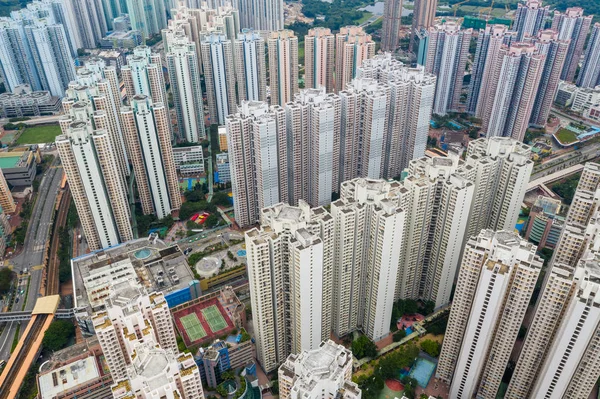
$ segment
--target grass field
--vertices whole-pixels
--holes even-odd
[[[214,334],[215,333],[227,327],[227,323],[221,314],[219,310],[216,305],[212,305],[204,309],[202,309],[202,313],[210,327]]]
[[[565,144],[569,144],[574,142],[577,141],[577,137],[575,133],[568,129],[562,128],[555,134],[556,137],[561,143]]]
[[[369,12],[365,11],[363,13],[363,17],[362,17],[354,23],[357,25],[359,25],[365,22],[370,18],[371,18],[373,14]]]
[[[26,127],[24,131],[15,142],[18,144],[30,144],[49,143],[54,142],[56,136],[61,134],[61,128],[57,125],[42,125],[38,126]]]
[[[181,323],[183,326],[190,340],[194,342],[203,338],[207,335],[206,331],[205,331],[200,322],[197,315],[193,313],[180,318]]]
[[[470,14],[478,14],[480,10],[483,10],[481,14],[482,16],[486,16],[489,12],[489,8],[476,6],[465,5],[461,5],[459,9]],[[506,13],[505,9],[499,8],[493,8],[491,12],[491,16],[494,17],[503,17]]]

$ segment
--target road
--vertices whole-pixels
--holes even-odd
[[[535,167],[531,176],[530,181],[536,180],[540,178],[569,167],[600,157],[600,143],[594,143],[581,147],[579,150],[566,153],[551,159]]]
[[[27,268],[31,276],[31,280],[24,310],[32,310],[38,297],[42,278],[42,270],[39,266],[43,260],[43,252],[45,244],[49,237],[51,222],[54,211],[56,199],[63,173],[62,167],[56,166],[59,162],[56,157],[53,164],[47,171],[41,182],[26,236],[24,245],[19,255],[13,257],[9,261],[13,266],[13,271],[20,272]],[[10,351],[18,323],[12,323],[5,327],[0,338],[0,360],[7,360],[10,356]],[[22,322],[20,330],[21,334],[25,329],[27,322]]]

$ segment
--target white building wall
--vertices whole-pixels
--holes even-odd
[[[494,269],[484,268],[481,273],[477,290],[473,301],[468,324],[464,333],[463,344],[457,362],[449,397],[457,399],[471,399],[476,392],[479,376],[486,364],[486,354],[493,337],[496,323],[501,316],[503,300],[510,283],[510,275],[508,271],[498,274],[498,269],[506,266],[495,264]]]

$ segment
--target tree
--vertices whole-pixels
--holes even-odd
[[[13,279],[13,274],[11,270],[7,268],[3,268],[1,269],[0,270],[0,294],[2,294],[6,293],[10,289],[11,283]]]
[[[402,339],[406,337],[406,333],[405,330],[399,330],[393,334],[393,340],[394,342],[398,342],[402,340]]]
[[[377,347],[366,335],[362,335],[352,343],[351,349],[358,360],[364,357],[368,357],[372,358],[376,357],[378,352]]]
[[[215,205],[219,205],[225,207],[230,207],[231,205],[230,199],[228,194],[225,192],[215,192],[213,195],[211,203]]]
[[[68,343],[71,338],[74,337],[75,332],[75,328],[73,324],[69,321],[65,320],[54,320],[50,325],[48,329],[45,333],[42,342],[43,346],[51,351],[57,351],[65,347]]]
[[[209,228],[216,227],[218,224],[220,220],[220,219],[217,215],[213,213],[207,217],[204,223],[205,226]]]
[[[415,399],[415,394],[416,388],[418,384],[417,380],[408,376],[404,376],[406,377],[403,377],[402,382],[404,385],[404,396],[405,396],[409,399]]]
[[[430,339],[422,341],[420,345],[422,350],[429,355],[433,357],[438,357],[440,353],[440,345],[437,341],[429,340]]]
[[[279,383],[278,379],[276,380],[274,380],[271,387],[271,390],[273,394],[278,395],[279,393]]]
[[[425,315],[428,315],[433,313],[435,309],[435,302],[433,301],[425,301],[423,304],[423,308],[422,310]]]

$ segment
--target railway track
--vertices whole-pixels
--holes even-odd
[[[20,370],[21,366],[25,360],[26,356],[28,355],[31,344],[37,339],[48,317],[53,317],[50,315],[45,315],[41,314],[34,316],[36,318],[32,327],[25,339],[24,343],[21,347],[13,365],[8,371],[8,373],[0,388],[0,399],[9,399],[10,391]]]
[[[59,268],[60,260],[58,256],[58,251],[60,243],[60,229],[65,226],[71,199],[71,194],[67,185],[61,197],[58,213],[54,225],[51,243],[47,273],[46,295],[52,295],[59,294]]]

